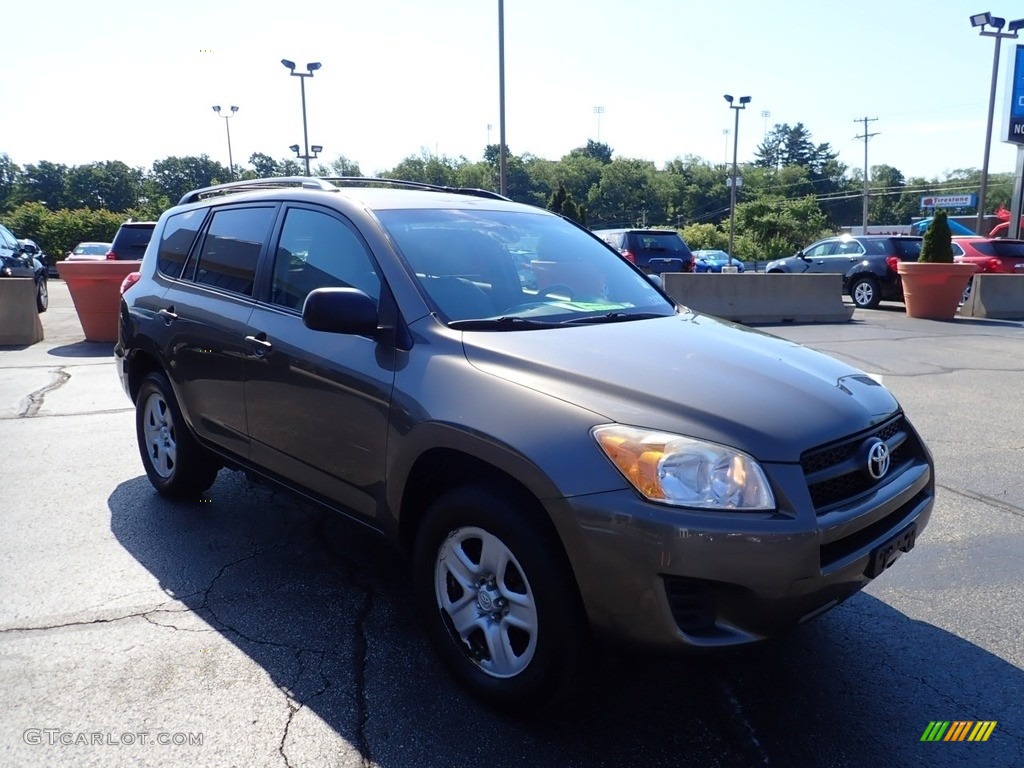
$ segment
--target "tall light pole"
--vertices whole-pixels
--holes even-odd
[[[240,108],[236,106],[229,106],[230,112],[226,114],[221,114],[221,106],[217,105],[212,107],[213,111],[219,116],[225,119],[225,124],[227,135],[227,141],[229,156],[229,180],[233,182],[233,162],[229,124],[229,120]]]
[[[506,137],[505,104],[504,50],[504,25],[503,0],[498,0],[498,27],[499,69],[499,137],[500,144],[499,151],[499,193],[504,197],[507,193],[507,160]]]
[[[734,103],[734,97],[727,94],[723,96],[731,109],[735,111],[733,159],[731,179],[730,210],[729,251],[729,266],[731,266],[734,243],[735,217],[737,190],[737,165],[738,143],[738,129],[739,111],[744,109],[751,100],[751,96],[741,96],[738,100],[738,105]]]
[[[1006,38],[1017,38],[1017,31],[1024,26],[1024,19],[1011,21],[1007,32],[1001,31],[1006,24],[1005,18],[994,17],[988,12],[970,16],[972,27],[979,28],[979,35],[995,37],[995,43],[990,92],[983,164],[981,173],[976,230],[977,235],[985,235],[984,222],[989,163],[995,103],[1001,39]],[[985,28],[992,27],[991,31]]]
[[[306,64],[307,72],[297,72],[295,63],[286,59],[282,59],[280,63],[290,70],[290,75],[300,77],[302,105],[302,112],[304,141],[303,146],[304,150],[304,154],[300,155],[296,152],[299,158],[305,160],[305,175],[310,177],[310,159],[317,154],[310,155],[310,149],[308,141],[308,135],[305,92],[304,82],[306,78],[311,78],[316,70],[320,69],[322,65],[318,62],[314,62]]]
[[[767,138],[768,132],[768,121],[771,116],[771,112],[767,110],[761,110],[761,116],[765,121],[765,125],[764,132],[765,138]]]
[[[600,143],[600,135],[601,117],[606,111],[604,106],[596,106],[592,108],[594,113],[597,117],[597,142]]]

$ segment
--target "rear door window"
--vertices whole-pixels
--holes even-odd
[[[193,272],[194,282],[233,292],[251,296],[260,254],[274,221],[276,207],[225,208],[214,212]]]

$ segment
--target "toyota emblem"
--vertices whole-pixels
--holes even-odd
[[[872,478],[876,480],[881,480],[887,473],[890,467],[891,456],[888,446],[883,442],[879,440],[872,444],[868,451],[867,462],[867,469]]]

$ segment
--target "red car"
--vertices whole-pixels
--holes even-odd
[[[974,263],[977,267],[977,273],[1024,274],[1024,240],[1016,240],[1003,238],[963,237],[953,237],[952,242],[954,261]],[[964,303],[969,298],[971,287],[969,282],[963,296]]]

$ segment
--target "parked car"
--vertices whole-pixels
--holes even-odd
[[[842,235],[821,240],[792,256],[769,262],[765,269],[766,273],[838,273],[843,275],[843,292],[849,295],[857,308],[874,308],[882,301],[903,301],[902,282],[895,265],[900,261],[917,261],[923,238],[915,236],[871,235],[856,236]]]
[[[873,378],[829,356],[677,306],[645,273],[568,219],[479,190],[452,190],[407,182],[301,178],[243,181],[189,193],[161,216],[135,285],[122,295],[116,356],[121,383],[136,407],[136,433],[144,471],[159,494],[192,500],[212,487],[221,466],[243,471],[349,517],[383,536],[411,558],[414,598],[437,655],[465,687],[496,707],[519,710],[550,704],[592,672],[587,651],[595,637],[676,651],[746,644],[780,634],[844,601],[910,551],[930,518],[935,492],[932,457],[895,398]],[[543,267],[536,288],[526,286],[513,254]]]
[[[151,238],[156,222],[125,222],[120,227],[106,256],[107,260],[141,260]]]
[[[949,217],[947,220],[951,233],[955,236],[975,236],[978,234],[968,227]],[[910,225],[910,230],[911,234],[923,236],[933,221],[933,217],[929,217],[918,221]]]
[[[36,303],[38,312],[45,312],[48,307],[48,295],[47,272],[45,265],[31,253],[27,252],[11,231],[4,226],[0,224],[0,278],[7,277],[17,277],[32,278],[35,283]]]
[[[81,242],[66,256],[66,261],[101,261],[106,259],[107,254],[111,249],[112,243],[104,242]]]
[[[736,267],[739,273],[745,272],[746,268],[745,264],[741,260],[734,258],[730,258],[729,254],[722,250],[696,250],[692,252],[695,260],[694,265],[694,272],[721,272],[723,266],[731,266]]]
[[[44,252],[32,239],[24,238],[19,238],[18,242],[21,247],[23,253],[32,257],[41,262],[46,269],[47,278],[59,277],[55,264],[55,260]]]
[[[646,273],[659,274],[666,272],[694,272],[694,257],[688,246],[676,230],[662,229],[603,229],[593,231],[596,235],[614,248],[629,261]]]
[[[976,265],[976,273],[1013,274],[1024,274],[1024,241],[997,237],[982,238],[976,237],[953,237],[952,242],[954,261],[972,263]],[[973,278],[965,289],[962,300],[965,304],[970,296]]]

